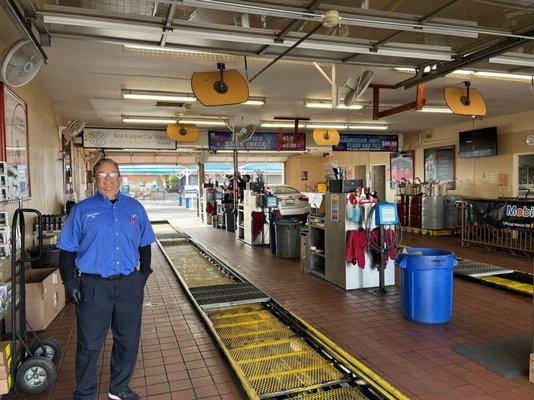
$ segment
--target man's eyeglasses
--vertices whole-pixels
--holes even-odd
[[[100,172],[96,174],[96,177],[100,179],[104,179],[107,177],[112,178],[116,178],[120,175],[119,174],[118,172],[112,172],[108,173],[102,172]]]

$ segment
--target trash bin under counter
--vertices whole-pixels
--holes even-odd
[[[274,221],[276,234],[276,254],[279,258],[292,259],[296,259],[300,258],[301,246],[300,226],[300,222],[295,220],[284,220]]]

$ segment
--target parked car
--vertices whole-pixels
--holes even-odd
[[[287,185],[266,185],[266,190],[277,197],[278,201],[278,207],[282,216],[286,217],[290,216],[300,220],[305,223],[307,216],[310,212],[310,205],[307,197],[295,188]]]

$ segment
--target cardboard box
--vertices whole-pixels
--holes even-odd
[[[9,357],[7,364],[0,366],[0,395],[7,394],[10,390],[12,386],[12,381],[10,372],[12,361],[11,357],[10,359]]]
[[[45,330],[65,306],[65,292],[58,268],[44,268],[42,269],[28,270],[25,272],[26,282],[26,307],[27,321],[33,331]],[[6,325],[6,332],[11,332],[11,315],[7,315],[5,319]]]
[[[532,383],[534,383],[534,353],[531,353],[530,356],[530,360],[529,377],[529,381]]]
[[[10,256],[6,258],[1,260],[0,261],[0,282],[8,282],[11,278],[11,258]],[[17,253],[17,258],[20,258],[20,252]]]

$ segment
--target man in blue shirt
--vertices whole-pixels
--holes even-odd
[[[113,334],[110,385],[108,397],[113,400],[138,400],[139,396],[129,388],[129,381],[135,366],[139,344],[144,287],[151,270],[151,245],[155,240],[155,236],[143,206],[137,200],[120,193],[120,174],[117,162],[105,158],[98,161],[93,170],[93,175],[98,193],[76,205],[71,211],[63,229],[57,246],[61,249],[60,256],[60,271],[69,299],[75,303],[77,319],[76,389],[73,395],[73,400],[96,400],[98,395],[96,364],[110,326]]]

